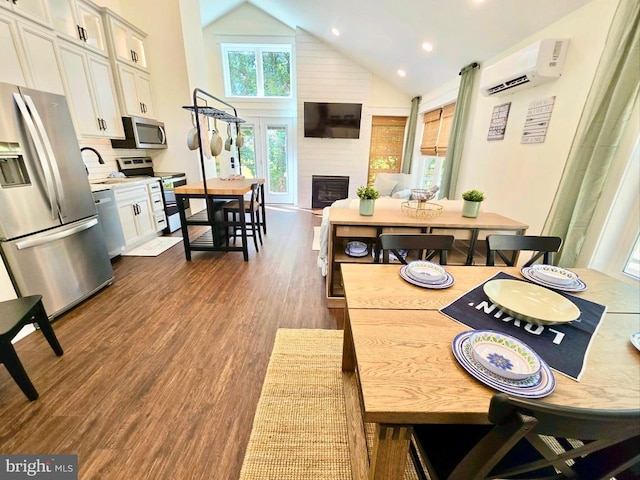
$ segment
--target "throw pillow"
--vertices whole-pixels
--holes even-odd
[[[397,198],[407,200],[409,200],[411,195],[411,189],[406,189],[395,192],[392,196],[392,198]]]
[[[374,187],[378,192],[380,196],[390,196],[393,190],[397,183],[396,181],[382,177],[378,175],[375,180]]]

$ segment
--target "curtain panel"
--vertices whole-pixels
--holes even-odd
[[[630,116],[633,112],[633,106],[638,98],[640,87],[639,75],[640,69],[640,3],[636,0],[621,0],[613,20],[598,67],[594,77],[559,186],[543,230],[543,234],[561,237],[563,242],[560,252],[556,259],[558,265],[569,267],[575,266],[602,192],[619,143]]]

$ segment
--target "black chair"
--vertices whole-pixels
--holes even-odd
[[[439,262],[442,266],[447,264],[447,252],[452,248],[455,236],[449,235],[417,234],[382,234],[379,236],[383,257],[383,263],[389,263],[389,251],[393,252],[400,262],[406,265],[407,261],[399,252],[399,250],[412,250],[427,251],[425,259],[430,260],[439,252]]]
[[[28,399],[32,401],[37,399],[39,395],[31,382],[18,357],[12,342],[23,327],[30,324],[37,324],[55,353],[60,357],[64,353],[54,333],[43,305],[41,294],[0,302],[0,362],[4,364],[6,368]]]
[[[516,399],[504,394],[497,394],[492,397],[488,417],[492,425],[425,425],[416,427],[411,445],[411,455],[423,480],[425,469],[433,480],[481,480],[498,478],[503,479],[551,479],[574,478],[582,480],[608,479],[627,480],[640,478],[640,410],[595,410],[557,406],[536,400]]]
[[[259,197],[260,187],[260,183],[255,183],[251,185],[251,191],[249,200],[244,200],[244,204],[245,214],[250,215],[247,224],[247,237],[253,237],[254,245],[257,253],[259,251],[258,244],[258,238],[261,246],[263,245],[261,224],[266,230],[266,225],[261,218],[261,206]],[[228,218],[231,214],[232,236],[235,245],[239,220],[240,206],[239,201],[235,200],[229,202],[224,206],[225,218]]]
[[[552,264],[553,258],[553,253],[558,252],[562,243],[561,237],[537,236],[507,235],[488,235],[486,239],[487,245],[487,266],[494,266],[496,253],[505,262],[507,266],[514,266],[513,258],[508,258],[503,252],[508,251],[514,252],[521,251],[532,251],[536,252],[533,256],[524,266],[530,266],[542,256],[544,264]]]

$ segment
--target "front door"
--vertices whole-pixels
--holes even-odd
[[[245,142],[240,150],[242,166],[242,174],[247,178],[265,178],[265,202],[271,204],[282,204],[293,203],[294,197],[293,187],[294,183],[293,164],[293,118],[277,118],[263,117],[261,118],[248,118],[245,123],[239,124]]]

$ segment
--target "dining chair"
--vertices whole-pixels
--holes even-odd
[[[261,219],[261,208],[259,196],[260,190],[260,183],[255,183],[251,185],[251,190],[249,200],[244,200],[245,215],[249,215],[247,226],[247,237],[253,237],[254,245],[257,253],[259,251],[258,244],[258,239],[263,246],[262,231],[263,222]],[[237,200],[233,200],[224,205],[225,218],[228,219],[230,214],[232,219],[229,223],[232,227],[232,237],[235,245],[237,234],[237,230],[240,225],[239,219],[240,205]]]
[[[544,264],[552,264],[553,258],[553,254],[559,251],[562,241],[561,237],[539,236],[509,235],[488,235],[486,239],[487,245],[487,266],[494,266],[496,253],[505,262],[507,266],[514,266],[514,258],[509,258],[503,253],[506,251],[516,252],[523,251],[531,251],[536,252],[528,262],[524,266],[529,267],[542,256]]]
[[[488,414],[491,425],[421,425],[415,427],[410,451],[420,477],[425,480],[425,470],[432,480],[457,479],[475,480],[496,479],[559,479],[566,478],[607,480],[614,477],[618,480],[638,479],[640,472],[640,410],[598,410],[559,406],[536,400],[516,398],[500,393],[492,396]]]
[[[439,253],[439,262],[442,266],[447,264],[447,252],[452,248],[455,236],[449,235],[419,234],[380,234],[379,238],[382,251],[383,263],[389,263],[389,251],[393,252],[400,262],[406,265],[408,261],[400,254],[399,250],[413,250],[426,251],[425,260],[431,260],[435,255]]]
[[[39,395],[28,376],[13,346],[12,341],[24,326],[36,323],[57,356],[63,355],[63,351],[51,326],[42,302],[42,295],[33,295],[0,302],[0,363],[4,364],[8,371],[20,388],[30,401],[36,400]]]

